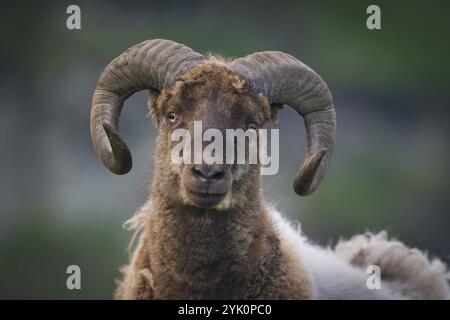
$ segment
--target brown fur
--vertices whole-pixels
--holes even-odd
[[[244,128],[249,121],[260,127],[275,118],[278,108],[272,113],[266,99],[255,92],[250,82],[228,69],[219,59],[211,58],[207,62],[186,73],[168,90],[163,90],[159,95],[152,92],[150,113],[160,127],[154,158],[153,179],[148,203],[132,220],[134,228],[141,231],[139,241],[129,265],[123,268],[124,276],[118,287],[115,297],[122,299],[307,299],[311,297],[310,284],[300,263],[281,242],[263,204],[260,184],[259,165],[233,166],[229,169],[233,178],[230,193],[231,200],[228,205],[211,208],[203,208],[190,204],[183,192],[183,166],[172,165],[170,158],[171,145],[170,134],[175,127],[191,128],[193,120],[203,120],[206,125],[212,127]],[[163,120],[167,113],[172,111],[184,116],[175,125]]]

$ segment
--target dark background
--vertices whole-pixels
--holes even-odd
[[[283,110],[280,120],[280,173],[265,179],[268,198],[290,218],[301,221],[303,230],[311,239],[325,245],[359,232],[386,230],[392,235],[450,262],[449,167],[450,43],[450,1],[321,1],[271,2],[232,0],[222,2],[165,0],[160,2],[138,1],[15,2],[1,5],[0,18],[0,244],[0,298],[111,298],[120,266],[127,261],[126,249],[130,236],[120,225],[145,201],[154,139],[156,132],[146,114],[146,95],[140,92],[128,100],[122,116],[121,130],[133,153],[135,167],[127,176],[115,176],[101,165],[92,148],[89,133],[90,100],[99,75],[108,62],[129,47],[146,39],[165,38],[183,43],[200,52],[213,51],[229,57],[236,57],[263,50],[278,50],[291,53],[317,71],[325,79],[333,94],[338,121],[336,153],[326,179],[315,194],[306,198],[298,198],[292,190],[292,180],[303,157],[304,139],[303,121],[290,109]],[[80,265],[82,274],[82,291],[69,291],[66,287],[66,267],[72,264]],[[382,12],[382,30],[371,31],[366,28],[366,7],[378,3]],[[69,31],[66,27],[66,7],[74,3],[81,7],[81,30]]]

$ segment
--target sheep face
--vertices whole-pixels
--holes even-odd
[[[183,75],[172,88],[163,91],[157,96],[152,94],[150,100],[150,113],[159,125],[160,129],[158,146],[161,147],[157,157],[165,156],[161,163],[169,164],[169,170],[173,180],[178,180],[180,183],[171,183],[172,189],[175,185],[180,189],[171,191],[184,204],[205,208],[226,209],[236,203],[244,186],[252,184],[256,187],[259,176],[259,164],[248,164],[248,148],[245,149],[247,163],[241,164],[227,162],[226,139],[223,139],[223,151],[221,155],[215,154],[215,159],[220,158],[222,163],[199,163],[194,160],[195,154],[194,145],[199,143],[202,154],[211,142],[204,142],[202,133],[209,129],[214,129],[226,137],[226,129],[259,129],[272,117],[271,110],[266,98],[256,93],[250,82],[224,65],[215,62],[202,64]],[[184,129],[189,132],[190,158],[187,163],[173,164],[172,150],[179,142],[172,139],[173,132],[179,129]],[[198,141],[198,124],[201,124],[201,141]]]

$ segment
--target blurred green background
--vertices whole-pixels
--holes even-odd
[[[0,298],[76,298],[107,299],[112,298],[119,267],[127,261],[126,248],[131,235],[120,227],[143,202],[146,196],[155,129],[146,115],[146,95],[141,92],[128,99],[122,117],[121,130],[133,153],[134,169],[127,176],[114,176],[101,165],[91,146],[89,131],[90,100],[99,75],[107,63],[127,48],[146,39],[165,38],[181,42],[200,52],[213,51],[233,58],[260,50],[278,50],[291,53],[319,72],[333,93],[338,120],[338,130],[336,152],[326,180],[313,196],[298,198],[292,190],[292,180],[303,157],[304,131],[302,120],[291,110],[283,111],[280,118],[280,172],[277,176],[265,178],[268,197],[290,218],[301,221],[303,230],[311,239],[326,245],[359,232],[385,230],[411,245],[424,249],[450,263],[449,169],[450,58],[450,1],[317,1],[273,2],[232,0],[220,2],[168,0],[158,2],[146,1],[71,1],[2,3],[0,13],[0,154]],[[366,28],[366,7],[374,2],[382,8],[382,30],[372,31]],[[82,274],[82,291],[66,289],[66,267],[72,264],[80,265]],[[66,27],[66,7],[74,3],[81,7],[81,30],[69,31]]]

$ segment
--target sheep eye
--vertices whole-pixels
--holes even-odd
[[[172,123],[174,123],[176,121],[177,117],[176,113],[174,112],[169,112],[167,116],[168,121]]]
[[[247,128],[252,130],[256,130],[257,129],[257,125],[254,123],[249,123],[251,124],[247,125]]]

